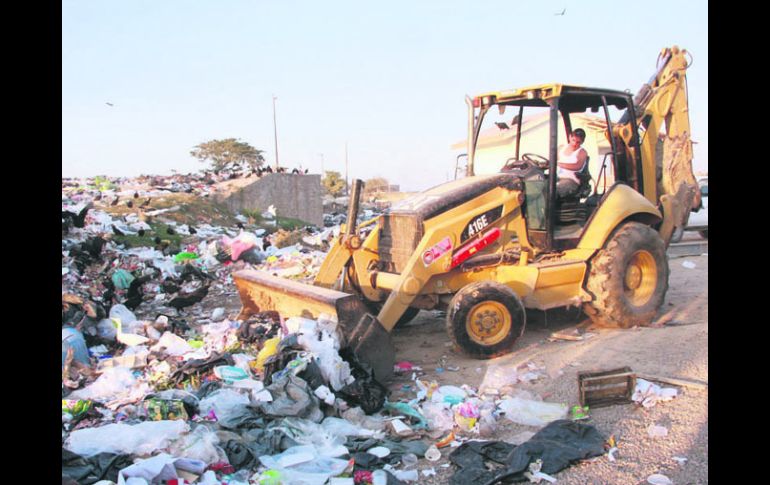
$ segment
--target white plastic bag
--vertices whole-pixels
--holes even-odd
[[[329,383],[334,392],[338,391],[344,387],[345,385],[354,381],[354,379],[351,374],[349,364],[341,358],[335,346],[338,346],[338,342],[333,338],[325,334],[321,334],[322,339],[318,340],[318,335],[317,326],[315,326],[313,332],[309,334],[301,334],[297,340],[300,346],[314,355],[321,373],[325,381]],[[315,325],[316,321],[308,320]]]
[[[566,417],[568,409],[565,404],[557,403],[551,403],[535,401],[515,397],[506,399],[499,403],[500,410],[504,412],[506,418],[516,423],[531,426],[544,426],[550,422]]]
[[[164,348],[167,355],[174,356],[180,356],[195,350],[184,339],[168,331],[166,331],[160,338],[157,343],[157,344],[150,348],[154,352],[159,351]]]
[[[280,470],[282,483],[293,483],[305,485],[323,485],[333,476],[341,474],[348,467],[348,461],[336,458],[320,456],[312,445],[302,445],[292,447],[281,453],[273,456],[265,455],[259,457],[260,462],[269,469]]]
[[[177,470],[181,470],[197,474],[203,473],[207,465],[205,463],[195,460],[183,458],[176,458],[164,453],[158,455],[144,460],[138,460],[133,464],[119,471],[118,478],[118,485],[124,485],[158,483],[176,478],[178,478]]]
[[[498,391],[505,387],[515,386],[519,380],[519,375],[515,368],[499,365],[488,366],[481,384],[479,387],[479,392],[482,393],[487,390],[496,390]]]
[[[234,390],[228,389],[220,389],[200,401],[199,408],[199,413],[204,416],[212,409],[219,420],[226,420],[241,413],[244,407],[251,403],[248,396]]]
[[[201,461],[207,464],[214,463],[222,459],[217,445],[219,441],[218,435],[201,424],[191,433],[185,435],[171,445],[169,451],[173,456],[193,459]]]
[[[289,333],[295,333],[301,335],[307,335],[309,336],[316,335],[318,330],[318,322],[315,320],[307,318],[294,316],[287,319],[284,322],[286,328]]]
[[[368,437],[376,435],[373,431],[357,425],[345,419],[330,416],[325,418],[321,424],[321,427],[327,432],[334,435],[345,437],[351,436],[358,437]]]
[[[338,457],[347,454],[349,450],[343,445],[346,441],[346,435],[336,433],[334,429],[330,430],[326,429],[321,425],[306,419],[298,418],[284,418],[281,429],[290,437],[298,443],[302,445],[311,446],[313,455],[332,457]]]
[[[643,407],[648,408],[652,407],[659,402],[669,401],[675,398],[679,394],[676,388],[663,388],[644,379],[637,378],[636,385],[632,398],[633,401],[642,404]]]
[[[140,389],[136,389],[138,383],[132,372],[129,368],[120,366],[106,369],[98,379],[88,386],[82,389],[72,392],[69,396],[70,399],[89,399],[99,401],[104,401],[121,397],[127,397],[134,394],[138,398],[142,397]]]
[[[160,421],[147,421],[134,425],[130,425],[122,423],[109,424],[98,428],[85,428],[76,430],[71,433],[65,444],[65,448],[81,456],[89,457],[104,452],[122,454],[146,455],[164,449],[169,445],[171,441],[179,438],[181,434],[190,430],[188,424],[182,420],[162,420]]]
[[[434,430],[448,431],[454,428],[454,415],[448,404],[429,402],[421,404],[422,413],[428,421],[429,429]]]

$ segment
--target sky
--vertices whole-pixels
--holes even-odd
[[[465,138],[467,127],[466,95],[551,82],[635,91],[652,76],[660,49],[676,45],[691,52],[694,61],[687,73],[695,171],[708,171],[708,18],[706,1],[650,0],[644,3],[607,0],[406,1],[392,0],[387,2],[278,0],[163,1],[63,0],[62,5],[62,177],[125,176],[197,172],[207,166],[189,154],[195,145],[212,139],[237,138],[263,151],[266,161],[274,165],[276,131],[280,166],[347,172],[351,178],[384,177],[408,191],[423,190],[453,178],[457,152],[449,146]]]

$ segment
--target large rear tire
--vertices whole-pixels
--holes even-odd
[[[594,296],[594,300],[585,304],[584,309],[594,322],[603,326],[618,328],[626,328],[649,325],[655,317],[659,308],[663,303],[668,286],[669,269],[665,246],[658,233],[648,226],[634,222],[628,222],[617,229],[604,246],[590,261],[586,289]]]
[[[491,281],[484,281],[469,284],[456,293],[450,302],[447,313],[446,322],[448,334],[454,343],[466,354],[474,358],[487,359],[508,353],[518,338],[523,334],[526,323],[526,315],[524,307],[518,296],[507,286]]]

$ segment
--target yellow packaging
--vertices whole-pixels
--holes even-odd
[[[466,431],[470,431],[475,425],[477,421],[477,418],[464,417],[457,411],[454,416],[455,422],[461,430]]]
[[[276,337],[266,340],[263,347],[259,352],[257,356],[256,363],[254,366],[254,370],[260,372],[263,370],[265,361],[271,356],[276,354],[278,350],[278,346],[281,340],[280,336],[276,336]]]

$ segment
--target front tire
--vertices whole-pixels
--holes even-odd
[[[526,315],[524,307],[518,296],[507,286],[491,281],[483,281],[469,284],[456,293],[450,302],[447,313],[446,323],[449,336],[462,352],[474,358],[487,359],[508,353],[518,338],[523,334],[526,323]]]
[[[669,269],[665,246],[658,233],[648,226],[634,222],[629,222],[620,227],[592,259],[585,288],[594,296],[594,300],[585,304],[584,309],[594,322],[603,326],[618,328],[626,328],[649,325],[655,317],[659,308],[663,303],[668,286]]]

